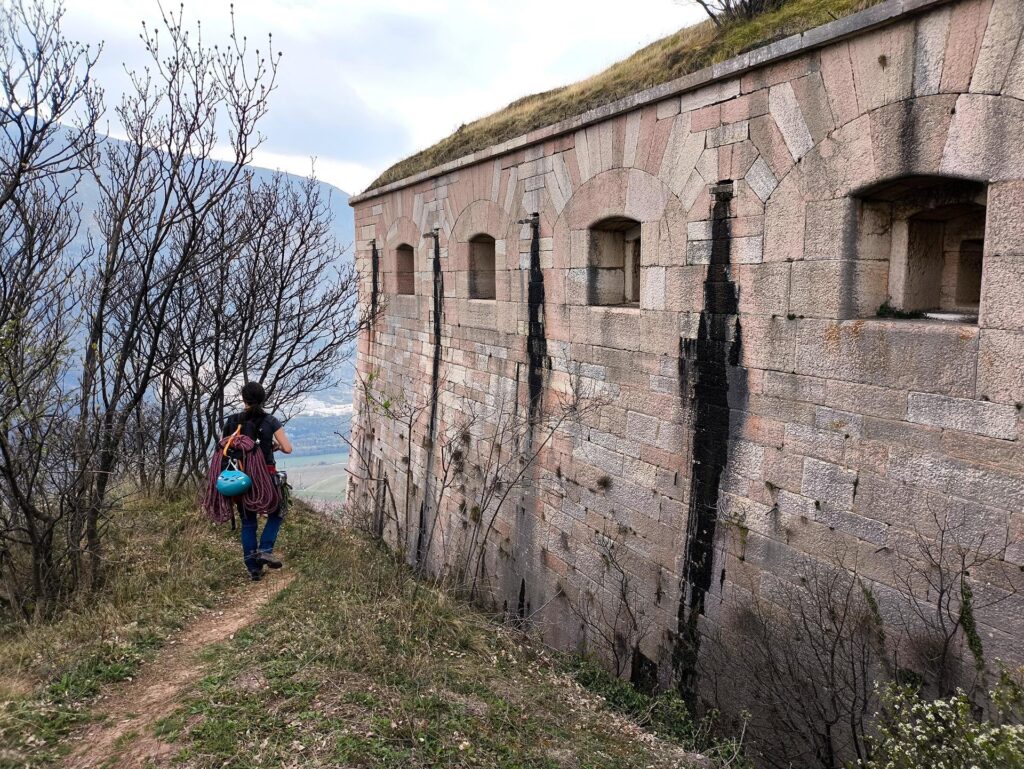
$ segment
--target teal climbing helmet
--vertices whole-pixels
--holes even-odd
[[[216,484],[217,491],[225,497],[233,497],[246,493],[252,486],[252,481],[250,477],[239,469],[225,469],[219,475]]]

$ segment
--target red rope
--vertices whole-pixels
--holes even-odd
[[[218,445],[218,450],[214,452],[209,469],[207,487],[201,504],[205,514],[215,522],[226,522],[232,518],[232,508],[235,498],[228,498],[218,492],[216,485],[222,467],[223,449],[230,441],[231,447],[243,452],[245,471],[253,482],[249,490],[238,498],[247,511],[262,515],[267,515],[276,511],[280,501],[279,492],[261,451],[254,440],[244,435],[235,435],[221,440]]]

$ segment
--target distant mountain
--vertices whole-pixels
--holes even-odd
[[[297,433],[299,439],[296,443],[297,453],[316,454],[338,451],[344,445],[334,432],[341,431],[347,434],[351,409],[351,383],[353,379],[353,369],[350,361],[341,365],[337,378],[337,385],[310,396],[289,422],[289,430]],[[337,242],[345,251],[342,259],[353,260],[354,230],[354,218],[348,204],[349,194],[333,185],[318,181],[320,191],[332,214],[332,229]],[[85,247],[90,234],[95,238],[97,233],[94,215],[99,203],[99,190],[95,180],[88,176],[82,176],[75,201],[82,206],[82,225],[73,246]],[[275,171],[251,165],[256,179],[270,180]],[[295,183],[303,183],[304,177],[288,173],[284,176]],[[120,140],[108,137],[105,141],[115,142]]]

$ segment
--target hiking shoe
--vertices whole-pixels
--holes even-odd
[[[257,563],[264,565],[271,569],[279,569],[283,567],[283,562],[273,556],[272,554],[259,552],[259,553],[255,554],[254,558]]]
[[[255,582],[259,582],[263,577],[262,571],[251,571],[250,574],[251,581]]]

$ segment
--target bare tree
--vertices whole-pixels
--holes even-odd
[[[176,362],[167,375],[185,407],[185,452],[181,457],[175,483],[202,471],[212,445],[219,437],[233,389],[249,378],[263,383],[274,409],[287,414],[299,406],[306,394],[335,385],[339,364],[368,318],[356,311],[357,280],[353,266],[332,234],[330,204],[313,176],[296,185],[279,173],[266,180],[250,179],[218,204],[205,219],[200,239],[206,252],[219,255],[196,270],[194,279],[181,283],[174,299],[177,333],[166,335],[170,355]]]
[[[749,712],[752,743],[764,766],[779,767],[801,766],[840,769],[850,760],[868,758],[870,718],[876,706],[874,683],[886,677],[886,637],[877,603],[870,586],[839,555],[833,565],[807,559],[796,566],[795,581],[778,580],[766,594],[741,603],[730,620],[707,645],[710,657],[705,663],[725,706],[740,701]]]
[[[589,415],[598,411],[607,400],[587,387],[576,366],[565,361],[567,390],[550,397],[542,411],[533,413],[519,406],[518,393],[495,395],[495,405],[486,407],[476,422],[480,429],[467,456],[468,493],[463,508],[469,512],[469,532],[458,569],[470,597],[476,598],[486,582],[486,558],[499,517],[510,500],[518,501],[532,484],[533,468],[557,434],[571,425],[579,424]],[[463,410],[473,414],[473,407],[467,403]]]
[[[972,696],[985,697],[987,690],[985,678],[989,663],[977,624],[979,615],[1017,594],[1020,570],[1005,561],[1007,549],[1017,541],[1011,534],[1009,519],[973,521],[977,513],[964,505],[944,504],[931,507],[929,519],[914,524],[908,547],[896,549],[895,583],[908,600],[900,609],[902,642],[896,656],[904,677],[915,677],[926,692],[939,698],[952,696],[959,687]]]
[[[603,569],[600,584],[575,569],[569,581],[572,595],[566,595],[570,609],[581,622],[588,651],[611,663],[614,674],[618,677],[623,676],[631,662],[635,663],[640,645],[649,632],[650,622],[642,608],[645,601],[625,564],[623,534],[620,530],[614,538],[597,534],[597,544]]]
[[[74,502],[84,523],[84,532],[72,532],[74,541],[83,535],[91,579],[96,585],[102,572],[101,526],[108,503],[108,492],[132,416],[155,382],[176,363],[162,342],[165,329],[172,328],[179,288],[218,256],[204,249],[204,220],[216,207],[249,179],[245,167],[260,139],[255,127],[266,111],[279,58],[248,49],[246,41],[232,33],[229,46],[207,46],[183,27],[181,17],[166,13],[162,17],[164,36],[145,26],[142,38],[152,62],[144,71],[132,73],[132,85],[115,111],[126,142],[103,142],[100,171],[94,175],[101,194],[97,219],[100,241],[88,298],[88,323],[78,420],[81,481]],[[230,146],[231,160],[221,163],[213,157],[220,144]]]
[[[62,30],[64,10],[61,4],[51,5],[41,0],[13,0],[0,6],[0,91],[4,104],[0,112],[0,209],[9,204],[22,185],[54,180],[59,176],[91,169],[94,160],[95,126],[101,112],[102,93],[92,80],[92,71],[99,52],[65,37]]]
[[[760,15],[780,8],[788,0],[687,0],[694,2],[702,8],[717,26],[722,26],[732,21],[755,18]]]
[[[69,379],[75,326],[75,286],[73,277],[81,262],[67,255],[78,228],[78,211],[70,202],[71,190],[38,180],[19,185],[0,212],[0,575],[3,579],[3,598],[16,617],[37,618],[49,613],[62,593],[68,590],[66,530],[74,527],[73,511],[68,508],[69,496],[77,480],[72,464],[66,461],[74,448]]]

